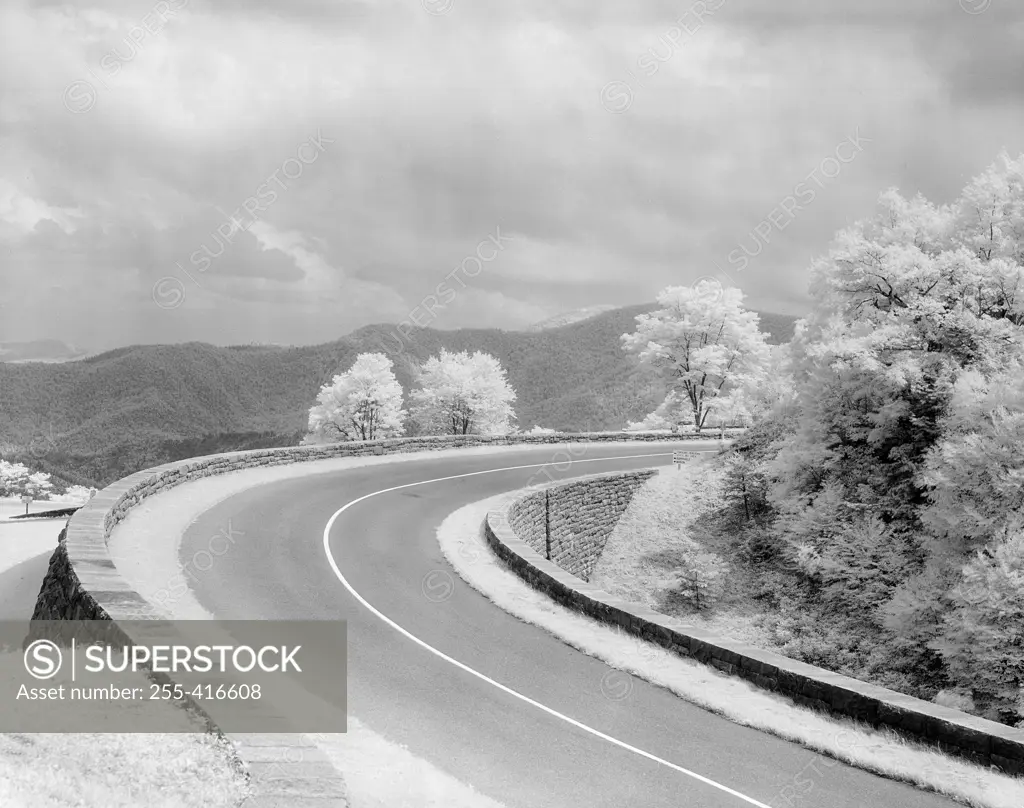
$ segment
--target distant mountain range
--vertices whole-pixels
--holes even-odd
[[[555,328],[567,325],[587,319],[616,308],[614,305],[606,304],[587,307],[564,313],[534,324],[525,330],[532,332]]]
[[[568,323],[526,332],[480,329],[443,330],[414,329],[400,347],[393,325],[366,326],[332,343],[304,347],[250,346],[220,347],[202,343],[126,347],[74,361],[55,363],[0,363],[0,449],[8,459],[19,459],[75,482],[101,485],[148,466],[213,452],[296,444],[304,433],[308,411],[321,385],[350,365],[361,352],[392,352],[397,378],[408,391],[416,366],[441,348],[490,352],[501,361],[518,396],[515,408],[521,428],[528,429],[535,425],[567,431],[618,429],[650,412],[664,396],[659,384],[637,369],[621,349],[620,336],[635,329],[635,315],[656,309],[652,304],[604,310],[580,319],[572,312]],[[796,317],[761,313],[761,326],[776,343],[790,340]]]
[[[0,342],[0,362],[62,362],[86,356],[87,352],[58,340],[47,339],[24,342]]]

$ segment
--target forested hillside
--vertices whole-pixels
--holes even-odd
[[[364,351],[386,351],[392,356],[399,381],[408,391],[415,366],[444,347],[452,351],[483,350],[499,359],[517,393],[516,411],[520,427],[542,426],[569,431],[618,429],[653,410],[664,392],[632,366],[621,348],[620,335],[635,329],[634,316],[654,309],[653,304],[612,310],[580,322],[538,332],[508,332],[495,329],[413,330],[401,348],[392,326],[367,326],[329,344],[303,347],[249,346],[221,347],[201,343],[126,347],[78,361],[58,364],[0,364],[0,450],[7,459],[20,460],[81,483],[101,485],[150,465],[212,452],[296,444],[305,430],[307,414],[321,385],[348,366]],[[772,342],[787,341],[792,335],[795,318],[764,313],[761,327],[772,334]]]

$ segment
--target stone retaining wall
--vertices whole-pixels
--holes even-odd
[[[509,521],[518,536],[523,539],[537,552],[564,570],[583,580],[588,580],[612,531],[638,488],[657,472],[652,469],[556,486],[527,495],[516,501],[509,513]]]
[[[582,499],[603,502],[609,492],[634,492],[635,471],[627,474],[597,475],[562,485],[553,485],[539,491],[529,489],[508,495],[502,507],[487,514],[485,529],[487,540],[498,556],[524,580],[564,605],[682,655],[710,665],[727,674],[742,677],[759,687],[788,697],[798,704],[896,731],[913,740],[926,742],[944,751],[1014,775],[1024,775],[1024,731],[944,707],[816,667],[695,628],[641,606],[618,599],[566,570],[590,570],[590,547],[584,547],[578,558],[546,558],[539,540],[548,528],[546,520],[586,526],[589,518],[576,512]],[[607,516],[600,512],[593,520],[604,530]],[[580,494],[579,488],[591,486],[594,494]]]
[[[106,544],[113,528],[138,504],[153,495],[186,482],[241,469],[345,457],[368,456],[476,446],[558,444],[574,442],[693,441],[695,436],[641,433],[584,433],[577,434],[400,438],[318,446],[289,447],[226,453],[179,461],[138,472],[105,487],[71,517],[60,538],[36,602],[32,620],[126,620],[165,619],[164,615],[131,587],[117,571]],[[247,808],[260,808],[301,803],[308,798],[323,806],[347,807],[343,778],[332,770],[328,760],[300,734],[263,741],[245,737],[235,740],[252,772],[264,773],[270,765],[273,776],[263,780],[257,796],[246,802]],[[187,707],[210,721],[201,705],[186,698]],[[714,440],[717,435],[701,435],[703,439]]]
[[[46,574],[40,590],[32,620],[88,620],[105,619],[95,601],[83,591],[68,557],[66,542],[67,526],[58,535],[58,545],[51,556]]]

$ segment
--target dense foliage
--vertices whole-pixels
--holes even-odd
[[[392,361],[382,353],[361,353],[348,370],[335,376],[330,383],[324,385],[309,413],[307,434],[303,440],[303,444],[314,444],[396,437],[401,436],[405,430],[404,424],[407,414],[402,405],[403,391],[394,374]]]
[[[512,421],[516,418],[511,403],[517,398],[507,379],[505,371],[495,357],[480,351],[455,353],[442,349],[438,355],[430,357],[422,366],[417,376],[417,388],[411,392],[411,412],[421,434],[454,435],[503,435],[513,431]]]
[[[96,489],[74,484],[69,484],[59,478],[55,479],[45,471],[35,470],[26,464],[0,460],[0,497],[17,498],[30,497],[36,500],[59,500],[82,504],[92,496]]]
[[[44,499],[48,497],[53,488],[53,483],[45,472],[33,472],[27,465],[0,460],[0,497],[14,497],[29,496],[40,499]]]
[[[638,315],[636,331],[622,336],[623,348],[658,374],[667,393],[658,408],[641,422],[629,424],[629,428],[675,428],[690,423],[698,434],[712,416],[719,425],[742,420],[747,411],[744,391],[757,388],[765,377],[770,354],[765,335],[759,330],[757,314],[742,306],[743,293],[738,289],[725,289],[705,282],[693,287],[675,286],[666,288],[658,296],[659,309],[651,313]]]
[[[807,661],[929,698],[952,699],[996,720],[1014,722],[1024,717],[1024,641],[1021,513],[1024,467],[1024,160],[1006,157],[971,182],[954,204],[939,208],[919,196],[908,201],[892,189],[881,196],[879,214],[838,234],[829,252],[811,267],[815,312],[799,325],[790,350],[795,398],[743,439],[732,465],[730,488],[735,511],[742,514],[750,557],[777,580],[772,604],[782,617],[771,627],[790,653]]]

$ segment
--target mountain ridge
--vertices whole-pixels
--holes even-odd
[[[308,346],[213,345],[199,342],[127,346],[63,363],[0,363],[0,447],[6,458],[45,462],[48,467],[102,485],[146,467],[198,454],[296,444],[304,433],[307,414],[321,386],[350,365],[359,353],[381,351],[392,357],[399,382],[407,392],[412,385],[416,367],[443,347],[453,351],[487,351],[501,361],[517,394],[518,425],[525,430],[537,425],[567,431],[618,429],[650,412],[663,397],[658,384],[630,361],[621,348],[619,336],[634,329],[636,315],[654,310],[656,304],[642,304],[603,312],[577,322],[538,331],[412,329],[404,339],[391,324],[367,325],[331,342]],[[772,343],[790,339],[796,317],[761,314],[762,330],[772,332]]]
[[[533,324],[526,328],[525,331],[532,332],[560,327],[584,320],[619,307],[611,304],[600,304],[564,312]]]
[[[41,340],[0,342],[0,362],[12,363],[21,362],[63,362],[85,357],[88,353],[75,346],[56,339],[39,339]]]

